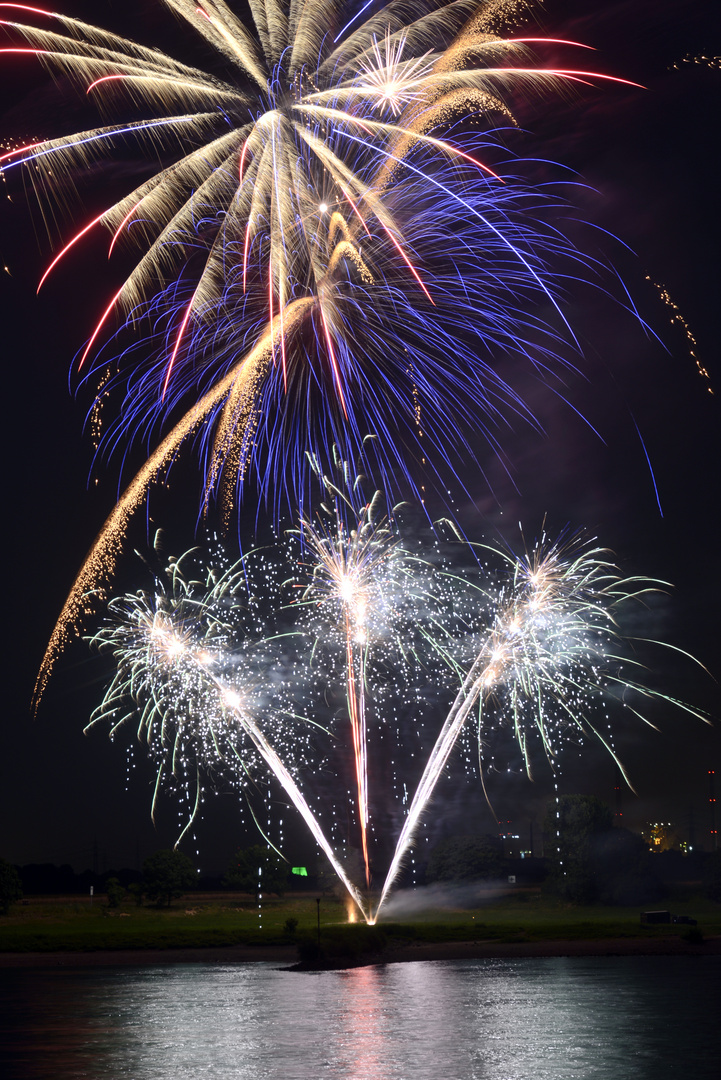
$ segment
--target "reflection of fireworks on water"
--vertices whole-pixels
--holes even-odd
[[[554,768],[567,736],[591,735],[616,758],[609,735],[607,709],[614,701],[640,717],[636,698],[658,698],[697,712],[625,675],[637,662],[628,659],[618,621],[629,603],[658,588],[651,580],[623,578],[605,552],[578,539],[553,543],[545,536],[522,558],[496,548],[486,548],[487,565],[472,582],[408,553],[396,528],[373,517],[371,500],[354,529],[347,529],[337,511],[327,507],[328,526],[301,529],[303,559],[313,558],[315,570],[304,585],[297,572],[284,579],[300,596],[289,607],[278,603],[289,551],[279,547],[247,556],[240,565],[200,583],[185,579],[178,561],[169,566],[170,587],[113,601],[113,619],[93,639],[100,648],[113,652],[119,670],[92,722],[109,721],[113,732],[137,711],[141,732],[158,764],[158,785],[166,774],[195,789],[198,811],[203,774],[230,773],[238,782],[265,769],[281,784],[365,917],[373,921],[392,887],[456,745],[475,727],[481,748],[500,726],[512,730],[530,774],[536,740]],[[372,768],[374,744],[387,730],[381,712],[393,712],[400,771],[413,798],[398,808],[402,823],[375,914],[371,912],[338,856],[337,821],[326,821],[315,789],[321,774],[341,776],[336,755],[345,737],[332,707],[325,732],[328,697],[336,684],[345,690],[356,776],[355,807],[361,831],[367,885],[370,860],[362,816],[389,796]],[[418,707],[429,690],[430,677],[437,679],[435,716],[447,715],[434,729],[426,716],[423,753],[415,770],[408,749],[417,749]],[[403,614],[381,615],[394,590],[408,602]],[[449,683],[460,669],[462,684],[450,706]],[[283,648],[279,650],[279,613],[297,620],[283,627]],[[382,646],[383,661],[373,660],[373,644]],[[253,599],[255,592],[271,597],[267,605]],[[374,723],[367,725],[368,699],[374,711]],[[343,800],[341,783],[333,798]],[[345,586],[357,571],[353,589]],[[445,621],[444,637],[436,628]]]

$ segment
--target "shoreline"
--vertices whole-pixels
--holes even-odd
[[[327,968],[444,960],[563,957],[618,956],[701,956],[706,955],[721,956],[721,937],[711,937],[700,943],[691,943],[676,936],[660,938],[613,938],[589,940],[526,942],[458,942],[418,943],[388,948],[381,954],[364,957],[359,963],[328,963]],[[132,950],[102,950],[83,952],[54,952],[0,953],[0,968],[65,968],[150,966],[201,963],[229,965],[265,962],[295,966],[298,961],[296,946],[251,946],[240,945],[223,947]],[[326,970],[323,965],[303,970]]]

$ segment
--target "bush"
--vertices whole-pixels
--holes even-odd
[[[106,882],[106,891],[109,908],[118,908],[125,894],[125,890],[120,883],[118,877],[109,877]]]
[[[323,929],[320,946],[316,937],[306,937],[300,940],[297,947],[300,963],[308,965],[320,965],[341,966],[345,963],[352,965],[383,952],[387,945],[387,936],[382,928],[358,925]]]

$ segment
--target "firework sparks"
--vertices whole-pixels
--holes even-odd
[[[710,375],[708,370],[701,361],[697,353],[698,343],[682,312],[671,296],[666,286],[654,281],[647,275],[645,279],[652,284],[661,300],[671,313],[669,320],[672,326],[679,328],[685,337],[689,355],[694,362],[697,372],[706,381],[708,393],[714,394],[710,381]]]
[[[377,109],[382,113],[388,110],[395,116],[399,116],[405,107],[420,99],[424,82],[432,73],[433,65],[429,61],[430,51],[422,56],[408,60],[402,59],[407,37],[402,36],[394,41],[389,27],[385,34],[382,47],[374,35],[372,43],[372,55],[369,61],[361,61],[358,82],[358,94],[369,100],[375,92],[377,96]]]
[[[242,604],[238,597],[245,592],[247,569],[242,563],[220,572],[208,569],[205,583],[185,575],[183,562],[190,562],[190,555],[170,561],[164,574],[156,579],[155,594],[140,592],[110,602],[110,619],[90,641],[99,651],[112,653],[117,665],[116,674],[87,728],[109,723],[111,737],[134,715],[139,714],[138,738],[145,741],[158,769],[152,807],[153,816],[163,780],[172,777],[181,790],[195,789],[192,811],[176,843],[180,843],[199,814],[204,776],[228,771],[241,784],[257,770],[261,761],[290,799],[361,912],[368,917],[361,894],[344,869],[284,758],[293,762],[296,772],[302,762],[299,734],[288,730],[289,705],[282,700],[283,681],[275,683],[276,700],[268,700],[268,657],[257,612],[246,594]],[[263,730],[255,716],[262,710],[265,717]],[[285,745],[281,758],[272,741]],[[238,648],[245,646],[240,659]]]

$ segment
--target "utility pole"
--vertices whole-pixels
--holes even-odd
[[[622,776],[620,768],[616,763],[615,768],[614,799],[615,808],[614,815],[614,824],[618,827],[623,827],[622,792]]]
[[[718,851],[718,833],[716,821],[715,773],[715,769],[708,770],[709,784],[709,799],[710,821],[710,833],[711,851]]]

